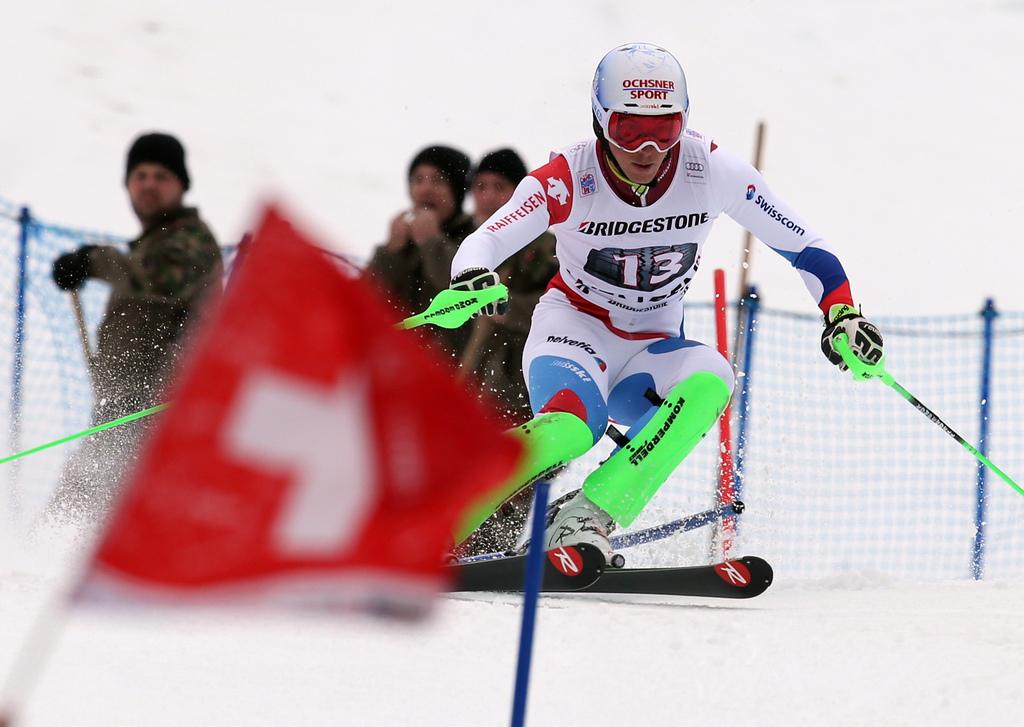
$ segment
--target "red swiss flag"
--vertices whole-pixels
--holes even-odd
[[[361,280],[349,278],[277,213],[269,210],[218,308],[201,331],[190,358],[179,372],[172,402],[124,487],[95,556],[75,595],[81,600],[255,600],[330,607],[358,605],[414,613],[444,584],[443,554],[462,511],[510,475],[521,454],[518,443],[504,435],[494,416],[456,384],[451,371],[414,337],[393,327],[393,316]]]

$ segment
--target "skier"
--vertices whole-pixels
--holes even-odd
[[[667,50],[647,43],[632,43],[612,49],[598,64],[592,90],[594,138],[563,148],[519,184],[511,200],[463,242],[452,262],[452,289],[478,290],[498,283],[497,266],[550,227],[555,234],[559,269],[534,312],[522,362],[535,418],[519,429],[532,455],[529,477],[580,456],[600,440],[610,419],[628,427],[629,442],[584,478],[583,488],[557,510],[545,533],[545,548],[586,543],[596,546],[611,562],[610,530],[632,523],[661,485],[714,424],[730,398],[734,383],[732,367],[714,348],[684,336],[683,298],[700,265],[701,250],[715,219],[724,211],[794,265],[825,317],[821,348],[831,363],[846,368],[832,344],[838,333],[846,333],[857,357],[874,362],[882,356],[882,337],[855,307],[845,270],[821,236],[771,191],[757,170],[687,125],[689,102],[683,68]],[[482,311],[489,316],[501,307],[500,302]]]

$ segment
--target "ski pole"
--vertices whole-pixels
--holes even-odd
[[[461,291],[446,289],[436,296],[426,310],[399,323],[397,327],[407,329],[430,323],[446,328],[456,328],[464,324],[470,317],[484,306],[508,295],[507,286],[500,284],[480,291]],[[1,465],[62,444],[154,414],[166,408],[170,404],[164,403],[87,429],[82,431],[8,456],[0,459]]]
[[[143,410],[87,429],[77,433],[16,453],[0,459],[0,465],[4,464],[53,447],[68,442],[145,417],[163,410],[168,407],[169,403],[164,403]]]
[[[936,414],[921,402],[899,383],[885,370],[884,357],[874,364],[863,362],[852,352],[847,335],[841,332],[835,339],[835,347],[852,373],[855,380],[867,380],[873,378],[880,378],[882,382],[896,391],[929,419],[960,444],[970,453],[1021,495],[1024,495],[1024,489],[992,462],[982,453],[951,428]]]
[[[678,532],[687,532],[719,521],[724,518],[743,513],[744,505],[741,501],[735,500],[728,503],[721,504],[712,509],[677,519],[666,523],[630,533],[610,537],[610,543],[614,550],[620,550],[638,545],[651,543],[668,537]]]
[[[486,305],[508,297],[508,289],[503,283],[475,291],[466,291],[446,289],[437,294],[425,311],[405,319],[395,326],[400,329],[410,329],[429,323],[443,328],[452,329],[460,327]]]

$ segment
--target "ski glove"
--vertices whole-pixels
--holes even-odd
[[[481,267],[466,269],[453,278],[450,285],[451,289],[463,291],[476,291],[496,285],[500,283],[499,276],[494,272]],[[508,307],[508,298],[506,297],[493,303],[488,304],[479,311],[488,316],[507,313]],[[480,314],[475,313],[473,318]]]
[[[858,309],[846,304],[833,304],[825,317],[825,328],[821,337],[821,346],[823,354],[843,371],[849,369],[834,346],[835,339],[841,333],[847,334],[851,350],[862,362],[874,364],[880,361],[883,355],[883,339],[877,328],[863,317]]]
[[[89,276],[89,252],[95,247],[91,245],[84,245],[74,252],[63,254],[54,261],[52,271],[52,277],[57,286],[63,290],[69,291],[79,289]]]

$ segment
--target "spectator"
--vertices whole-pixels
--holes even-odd
[[[522,371],[522,356],[534,308],[559,266],[554,256],[555,237],[547,232],[504,262],[497,270],[502,282],[511,290],[509,309],[505,314],[488,317],[481,316],[474,320],[473,335],[462,357],[463,368],[473,372],[484,388],[496,396],[502,410],[512,424],[519,424],[533,417],[528,394]],[[474,229],[483,224],[510,199],[516,187],[527,174],[526,165],[515,151],[505,148],[488,153],[480,161],[474,171],[470,188],[474,206]]]
[[[110,298],[98,332],[97,350],[92,366],[95,401],[92,416],[96,425],[161,403],[169,375],[180,352],[183,334],[204,294],[218,290],[222,274],[221,254],[213,235],[194,207],[184,207],[183,198],[190,185],[183,146],[175,137],[158,132],[138,136],[127,153],[125,182],[131,206],[142,227],[141,236],[129,243],[127,253],[115,247],[86,245],[59,257],[53,264],[53,280],[62,290],[75,291],[92,277],[110,285]],[[123,469],[128,465],[141,428],[128,425],[103,432],[85,441],[66,466],[51,507],[73,516],[105,506]]]
[[[463,153],[447,146],[434,145],[423,149],[413,157],[408,170],[410,209],[399,212],[392,220],[387,241],[377,248],[365,271],[369,278],[381,284],[390,303],[406,315],[424,310],[437,293],[449,287],[451,262],[460,243],[474,229],[473,220],[462,211],[471,160]],[[429,332],[448,354],[456,358],[460,356],[470,336],[470,328],[451,330],[433,329]]]

